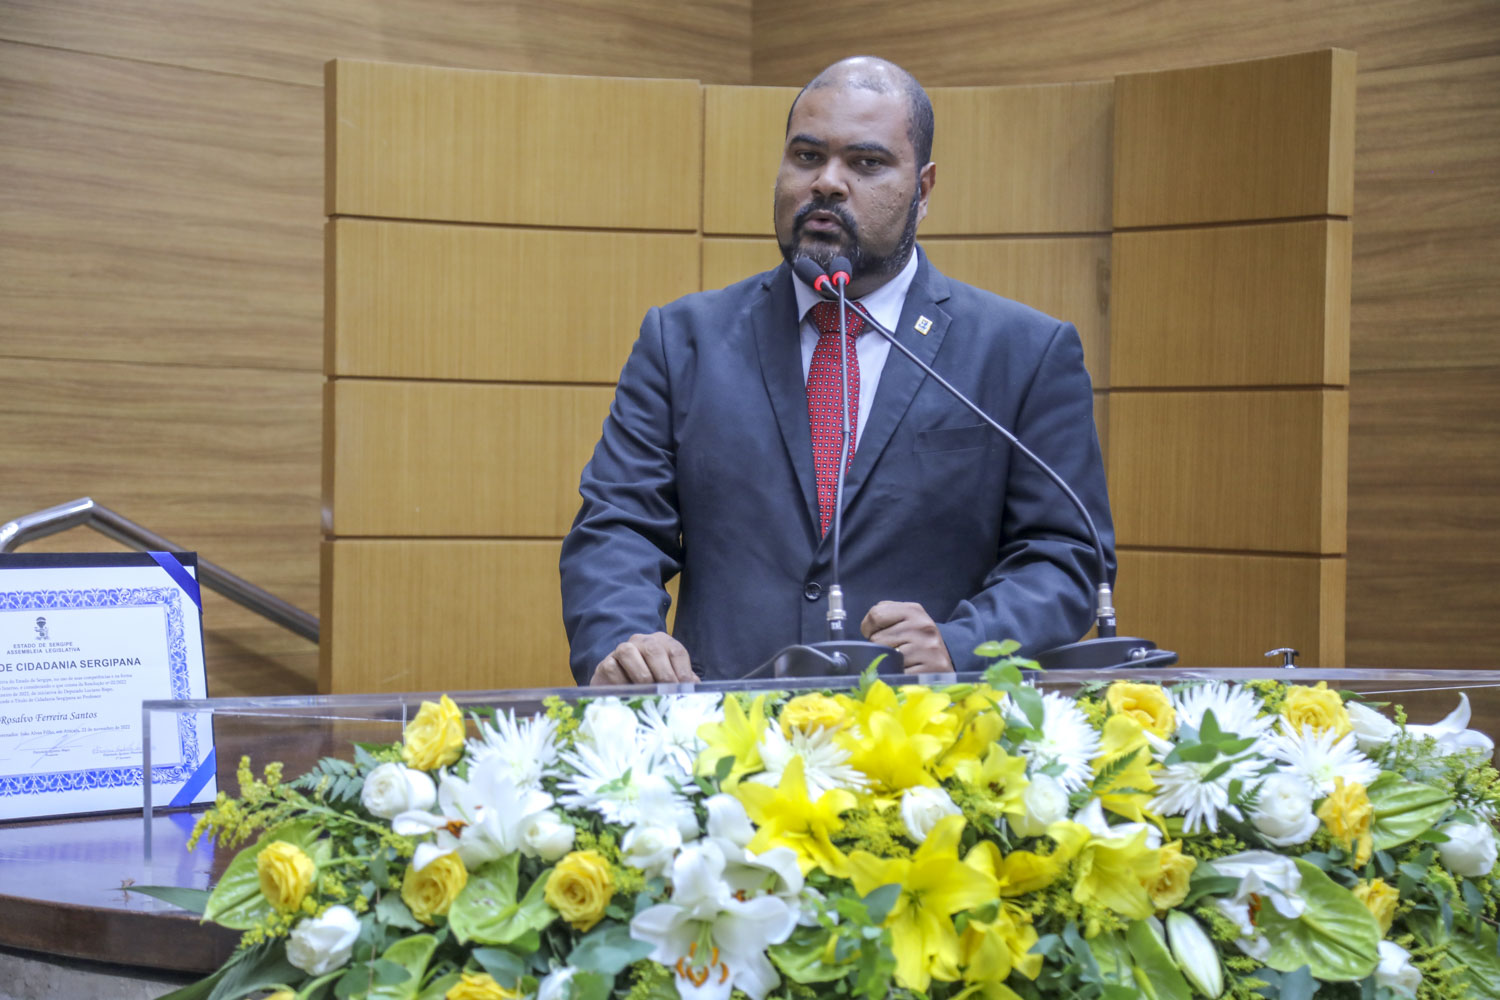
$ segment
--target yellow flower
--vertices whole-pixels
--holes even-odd
[[[1159,685],[1122,681],[1116,681],[1110,685],[1105,694],[1105,700],[1115,714],[1130,717],[1139,722],[1143,728],[1162,738],[1170,736],[1176,729],[1175,711],[1166,692]]]
[[[1361,867],[1368,862],[1373,848],[1371,829],[1373,812],[1365,787],[1357,781],[1346,782],[1343,777],[1335,777],[1335,790],[1315,812],[1330,833],[1347,849],[1355,852],[1354,866]]]
[[[744,775],[765,770],[758,746],[766,727],[765,695],[756,696],[747,717],[737,698],[731,695],[723,699],[723,722],[707,723],[700,727],[698,735],[707,746],[697,760],[696,773],[701,776],[710,777],[714,775],[719,761],[727,757],[733,759],[731,770],[720,786],[725,791],[733,791]]]
[[[612,872],[608,861],[596,851],[573,851],[558,862],[545,887],[544,898],[576,931],[587,932],[602,919],[615,890]]]
[[[1108,766],[1129,754],[1134,754],[1129,763],[1105,783],[1094,789],[1105,809],[1136,822],[1142,822],[1147,816],[1145,808],[1156,785],[1149,769],[1152,759],[1144,728],[1140,720],[1134,715],[1117,714],[1109,717],[1104,726],[1099,754],[1093,762],[1093,770],[1096,776]],[[1112,689],[1123,682],[1116,682]],[[1134,685],[1141,688],[1149,685]]]
[[[422,702],[416,717],[405,727],[402,754],[407,765],[420,770],[429,771],[455,763],[460,757],[465,737],[465,729],[461,712],[447,695],[442,695],[440,703]]]
[[[1076,859],[1073,898],[1080,903],[1094,902],[1130,919],[1146,919],[1155,911],[1145,885],[1157,877],[1160,871],[1159,851],[1146,846],[1147,830],[1141,827],[1130,837],[1092,838],[1080,850]]]
[[[452,903],[468,881],[468,873],[457,853],[447,853],[431,861],[419,871],[415,865],[408,867],[403,878],[400,895],[416,919],[426,924],[433,924],[435,916],[446,914]]]
[[[264,1000],[296,1000],[296,995],[291,990],[285,989],[279,989],[267,996]]]
[[[864,738],[856,738],[848,732],[840,735],[840,743],[850,754],[850,764],[870,778],[877,794],[895,795],[914,786],[934,786],[939,782],[928,768],[951,743],[959,722],[945,712],[951,701],[947,695],[924,688],[914,688],[900,698],[885,682],[875,682],[862,701],[841,695],[838,699],[855,719]]]
[[[1352,731],[1352,724],[1347,711],[1337,691],[1329,690],[1326,682],[1321,681],[1314,687],[1299,685],[1289,685],[1282,708],[1282,715],[1289,727],[1295,732],[1300,732],[1305,725],[1318,733],[1332,728],[1340,738]]]
[[[1148,882],[1146,888],[1152,904],[1158,910],[1170,909],[1179,905],[1187,896],[1191,876],[1196,867],[1196,859],[1181,852],[1181,840],[1164,844],[1159,851],[1160,868],[1156,876]]]
[[[1013,904],[1001,902],[994,918],[989,921],[980,921],[971,915],[961,939],[961,963],[965,970],[965,979],[971,982],[1000,983],[1014,970],[1034,980],[1042,969],[1042,955],[1030,953],[1038,938],[1030,915]],[[965,864],[997,879],[1002,870],[999,849],[992,841],[982,840],[964,858]]]
[[[994,747],[1004,730],[1004,720],[997,708],[998,694],[988,687],[981,686],[948,709],[948,714],[958,722],[958,728],[952,743],[942,754],[934,766],[937,776],[945,779],[953,775],[965,762],[978,762]]]
[[[298,909],[307,894],[316,872],[316,864],[299,846],[279,840],[272,842],[260,851],[256,858],[257,870],[261,893],[277,910],[287,911]]]
[[[1080,852],[1091,836],[1090,831],[1082,825],[1066,820],[1061,820],[1048,826],[1045,834],[1056,842],[1056,848],[1049,854],[1040,854],[1024,850],[1014,851],[1004,857],[998,868],[998,892],[1001,897],[1014,897],[1037,891],[1050,885],[1064,874],[1067,866]]]
[[[981,870],[958,859],[957,852],[965,821],[961,816],[949,816],[938,822],[911,859],[883,859],[862,851],[851,852],[848,861],[848,876],[862,896],[883,885],[900,884],[901,891],[885,922],[892,932],[893,951],[897,962],[896,982],[908,989],[926,991],[932,980],[951,981],[959,979],[960,946],[952,915],[996,898],[996,880]]]
[[[797,852],[799,866],[804,875],[816,867],[832,875],[843,875],[845,857],[831,842],[830,836],[844,827],[839,815],[856,805],[856,797],[843,789],[826,790],[815,802],[808,797],[803,760],[798,756],[788,762],[778,787],[743,781],[734,791],[758,829],[747,847],[758,854],[777,846],[785,846]]]
[[[1375,918],[1383,935],[1389,932],[1395,916],[1399,893],[1396,888],[1387,884],[1380,878],[1376,878],[1371,881],[1354,886],[1353,893]]]
[[[995,799],[992,808],[994,814],[1021,812],[1024,808],[1022,798],[1029,783],[1025,776],[1026,758],[1018,756],[1011,756],[999,745],[991,745],[982,760],[962,759],[954,766],[953,773],[966,787],[987,793]]]
[[[832,697],[817,693],[801,695],[790,700],[783,708],[779,719],[783,733],[789,737],[794,728],[809,732],[820,728],[835,730],[843,728],[848,722],[844,707]]]
[[[517,1000],[524,995],[501,986],[488,973],[470,973],[466,972],[461,974],[461,979],[444,994],[445,1000]]]

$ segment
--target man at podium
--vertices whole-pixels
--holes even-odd
[[[838,310],[793,273],[792,262],[804,256],[824,267],[838,255],[852,262],[847,296],[1053,467],[1086,504],[1101,532],[1113,576],[1112,526],[1081,343],[1074,326],[942,275],[914,241],[935,185],[932,108],[914,77],[887,61],[858,56],[829,66],[801,91],[790,110],[774,200],[775,231],[786,263],[724,289],[694,294],[648,312],[624,369],[600,440],[580,478],[581,508],[561,550],[561,584],[572,669],[580,685],[740,677],[787,645],[826,639],[833,493],[842,413]],[[1080,516],[1048,479],[878,334],[856,332],[864,319],[848,313],[848,399],[854,435],[844,488],[840,572],[849,618],[867,638],[902,652],[909,672],[978,668],[972,649],[987,639],[1016,638],[1029,653],[1076,640],[1090,627],[1096,558]],[[674,634],[666,634],[667,580],[680,576]]]

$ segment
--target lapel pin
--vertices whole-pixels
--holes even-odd
[[[915,328],[917,332],[926,337],[932,326],[932,321],[924,315],[919,317],[915,323]]]

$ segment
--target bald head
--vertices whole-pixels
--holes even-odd
[[[895,63],[874,56],[855,56],[836,62],[823,70],[799,92],[788,113],[788,131],[797,104],[808,91],[830,88],[841,88],[901,96],[906,100],[908,114],[907,133],[913,147],[918,168],[930,162],[934,125],[933,110],[927,94],[915,77]]]

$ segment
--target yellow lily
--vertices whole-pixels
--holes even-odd
[[[723,703],[724,715],[722,723],[704,723],[697,735],[708,745],[700,754],[696,763],[696,773],[701,776],[711,776],[715,774],[719,761],[730,756],[735,762],[721,786],[724,791],[733,791],[743,776],[765,769],[758,747],[767,726],[765,707],[766,696],[762,694],[754,699],[748,717],[734,695],[725,696]]]
[[[856,806],[857,800],[850,792],[840,789],[827,790],[814,802],[808,796],[802,757],[793,757],[784,770],[780,784],[775,787],[755,782],[740,782],[733,792],[757,827],[755,835],[746,846],[757,855],[778,846],[788,847],[797,853],[799,867],[804,875],[816,867],[832,875],[843,875],[846,858],[829,839],[844,826],[839,814]]]
[[[1010,755],[998,745],[991,745],[983,759],[962,759],[953,767],[953,773],[966,787],[987,793],[993,797],[993,815],[1022,811],[1022,797],[1029,783],[1025,775],[1027,762],[1024,757]]]
[[[965,821],[961,816],[949,816],[938,822],[911,859],[884,859],[860,850],[849,854],[846,872],[860,894],[866,894],[883,885],[900,884],[901,891],[887,918],[885,925],[891,929],[897,982],[908,989],[926,991],[934,978],[944,981],[958,980],[961,951],[951,915],[996,899],[996,878],[960,860],[956,855]]]
[[[1038,938],[1030,915],[1013,904],[1002,902],[993,919],[986,921],[975,920],[972,913],[960,943],[965,978],[973,983],[1000,984],[1014,969],[1033,981],[1042,969],[1042,955],[1030,953]],[[998,847],[992,841],[980,841],[964,858],[966,864],[998,880],[1004,869]]]
[[[936,762],[935,770],[940,778],[946,778],[956,773],[956,769],[966,763],[978,763],[995,744],[1004,731],[1004,718],[996,707],[1000,694],[982,684],[960,701],[952,704],[946,713],[956,721],[957,731],[950,745]]]
[[[859,733],[845,732],[839,735],[840,745],[850,752],[850,764],[869,777],[877,795],[895,795],[914,786],[936,786],[938,781],[928,768],[950,743],[958,723],[944,711],[951,702],[947,695],[925,689],[900,698],[882,681],[873,685],[862,702],[845,696],[838,696],[856,721]]]
[[[1094,902],[1130,919],[1145,919],[1155,912],[1146,885],[1155,879],[1160,869],[1159,851],[1146,846],[1147,829],[1139,827],[1132,836],[1107,838],[1090,837],[1079,852],[1076,861],[1073,898],[1080,903]]]
[[[1136,753],[1131,762],[1095,791],[1105,809],[1136,822],[1158,819],[1145,810],[1157,785],[1148,768],[1152,761],[1144,728],[1139,720],[1129,715],[1117,714],[1109,717],[1102,732],[1100,752],[1092,764],[1096,777],[1107,767],[1128,754]]]

